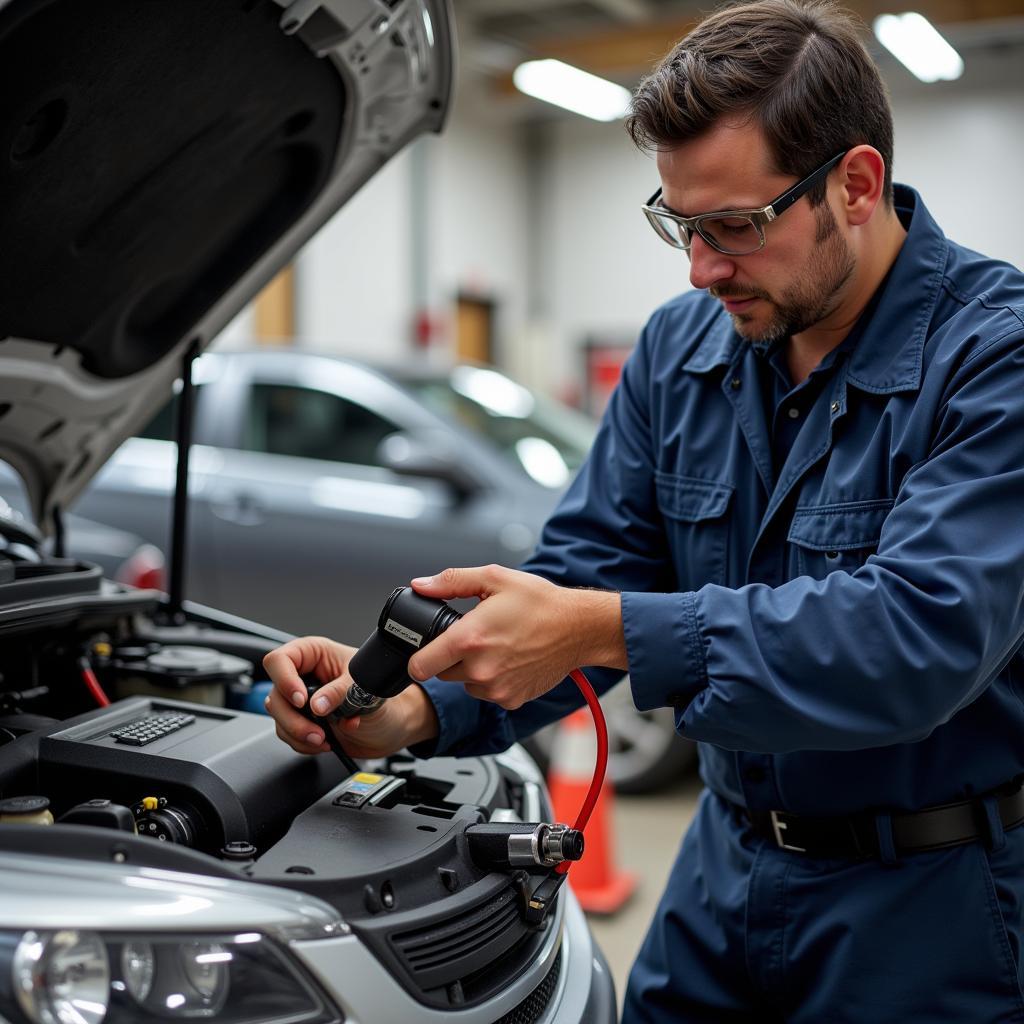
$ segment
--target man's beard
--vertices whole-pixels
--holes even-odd
[[[796,281],[784,290],[778,301],[766,292],[752,289],[711,288],[710,293],[716,297],[729,297],[731,293],[737,296],[762,298],[772,304],[774,311],[768,323],[755,331],[753,325],[754,317],[745,313],[730,314],[736,331],[745,339],[759,346],[768,347],[808,329],[826,318],[838,305],[838,294],[850,279],[856,267],[855,259],[839,229],[834,216],[826,201],[817,208],[816,247],[812,254],[810,264]]]

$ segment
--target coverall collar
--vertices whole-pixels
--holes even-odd
[[[944,274],[947,251],[946,238],[916,191],[899,183],[895,187],[895,206],[908,234],[893,266],[884,282],[871,318],[878,329],[863,333],[851,354],[846,377],[848,383],[864,391],[880,394],[919,390],[921,381],[924,343]],[[723,309],[719,322],[684,365],[683,370],[699,374],[708,373],[719,367],[732,366],[750,345],[736,333],[728,316]]]

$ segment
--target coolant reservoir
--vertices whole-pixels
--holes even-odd
[[[43,796],[21,796],[0,800],[0,824],[24,824],[43,825],[54,824],[54,819],[49,807],[49,800]]]
[[[109,667],[113,675],[112,689],[118,698],[131,696],[172,697],[179,700],[216,706],[225,706],[227,688],[251,685],[252,664],[244,659],[207,648],[182,645],[143,644],[122,646],[113,651]]]

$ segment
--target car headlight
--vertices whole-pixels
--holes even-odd
[[[258,933],[227,935],[139,936],[66,929],[59,931],[0,932],[0,1019],[17,1024],[138,1024],[202,1019],[217,1024],[257,1024],[286,1021],[290,1024],[327,1024],[338,1021],[338,1015],[300,968],[271,940]]]
[[[25,932],[14,949],[11,972],[15,998],[27,1018],[35,1024],[99,1024],[106,1016],[110,986],[109,962],[105,946],[96,934],[83,931],[63,930],[49,933]]]
[[[121,948],[121,978],[126,990],[137,1003],[143,1004],[152,990],[152,985],[155,972],[155,958],[152,947],[148,942],[127,942]]]

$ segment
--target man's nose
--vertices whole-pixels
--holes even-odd
[[[724,280],[731,278],[735,273],[735,263],[733,258],[719,252],[711,246],[695,231],[692,236],[689,253],[690,263],[689,279],[695,289],[706,289]]]

